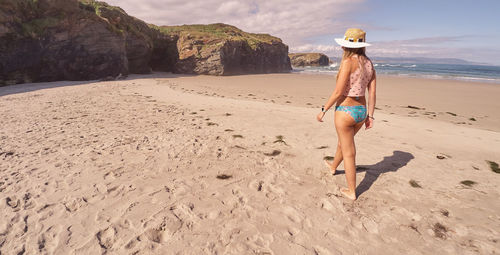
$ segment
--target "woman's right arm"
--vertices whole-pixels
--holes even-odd
[[[372,80],[368,85],[369,99],[367,103],[368,107],[368,116],[369,116],[366,123],[366,129],[372,128],[373,124],[373,117],[375,108],[376,100],[376,74],[374,69],[373,71],[373,76]]]

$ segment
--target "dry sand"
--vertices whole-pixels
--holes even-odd
[[[322,162],[324,156],[333,155],[336,142],[332,110],[327,115],[323,124],[314,120],[319,108],[333,89],[332,76],[284,74],[221,77],[156,74],[147,76],[132,76],[126,81],[87,83],[66,82],[27,84],[0,88],[0,112],[2,116],[0,134],[0,246],[1,254],[369,254],[494,254],[500,252],[500,206],[498,202],[500,175],[492,171],[485,160],[500,162],[500,125],[499,102],[494,100],[500,90],[498,85],[461,82],[380,77],[375,127],[367,131],[363,130],[356,136],[359,199],[354,202],[342,197],[338,189],[346,184],[341,164],[337,175],[332,176]],[[469,186],[460,183],[466,180],[476,182]],[[409,104],[426,110],[411,109]]]

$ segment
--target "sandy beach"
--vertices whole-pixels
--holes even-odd
[[[500,163],[500,102],[496,98],[500,93],[499,84],[379,76],[375,128],[362,131],[356,136],[358,200],[352,201],[341,196],[338,188],[346,186],[343,165],[333,176],[323,163],[324,156],[333,156],[337,142],[332,111],[327,112],[324,123],[316,122],[315,116],[334,88],[334,76],[324,75],[289,74],[248,75],[224,77],[179,75],[156,73],[152,75],[133,75],[122,81],[37,83],[0,87],[0,200],[0,254],[444,254],[500,254],[500,211],[499,194],[500,174],[493,172],[487,161]]]

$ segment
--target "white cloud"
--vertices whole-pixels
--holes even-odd
[[[222,22],[236,26],[247,32],[266,33],[279,37],[287,44],[291,46],[305,43],[311,37],[321,35],[337,33],[343,33],[346,27],[351,26],[349,14],[357,8],[364,0],[321,0],[309,1],[287,0],[235,0],[231,1],[221,0],[144,0],[140,1],[132,0],[107,0],[108,4],[119,6],[131,15],[153,24],[162,25],[201,24]]]
[[[306,44],[297,46],[290,47],[290,52],[298,53],[307,52],[314,52],[321,53],[325,54],[329,56],[333,56],[340,55],[342,50],[341,47],[333,43],[330,45]]]
[[[458,47],[452,43],[469,39],[471,36],[454,36],[452,37],[432,37],[418,38],[406,40],[388,41],[383,41],[371,42],[371,46],[367,48],[367,55],[371,57],[423,57],[446,58],[458,58],[481,62],[494,63],[500,58],[500,51],[489,48]],[[296,46],[290,47],[290,52],[316,52],[323,53],[329,56],[337,57],[341,57],[342,53],[341,47],[333,43],[328,45],[318,44],[301,44]]]
[[[290,52],[320,52],[332,56],[340,56],[342,52],[333,40],[329,44],[313,43],[329,35],[342,34],[347,27],[361,27],[369,31],[391,30],[392,28],[380,27],[376,24],[361,24],[356,21],[356,15],[367,0],[317,0],[313,1],[295,0],[156,0],[104,0],[110,4],[122,7],[128,13],[149,23],[160,25],[204,24],[221,22],[236,26],[247,32],[266,33],[279,37],[290,46]],[[463,40],[463,35],[453,37],[432,37],[407,40],[379,42],[373,42],[373,46],[368,48],[366,53],[370,56],[405,57],[415,56],[438,57],[454,57],[476,60],[485,55],[488,62],[497,62],[500,57],[500,52],[488,52],[488,49],[467,49],[449,46],[455,42]]]

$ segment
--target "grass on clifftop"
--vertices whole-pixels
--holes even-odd
[[[126,31],[126,33],[133,34],[141,38],[149,38],[143,34],[147,33],[148,25],[141,20],[127,14],[124,10],[117,6],[113,6],[108,4],[104,2],[92,0],[79,0],[80,8],[84,9],[91,12],[94,12],[95,14],[108,22],[110,30],[122,36]]]
[[[126,12],[122,9],[120,7],[112,6],[104,2],[92,0],[79,0],[80,4],[87,8],[88,10],[92,10],[99,16],[101,16],[101,12],[100,10],[101,8],[105,8],[122,12],[124,14],[126,14]]]
[[[212,38],[224,40],[232,40],[239,41],[237,40],[247,41],[250,47],[255,49],[259,43],[265,43],[270,44],[273,42],[282,42],[281,39],[272,36],[268,34],[261,34],[249,33],[245,32],[238,28],[233,26],[221,23],[214,24],[203,25],[199,24],[190,25],[174,26],[166,26],[156,27],[160,32],[167,34],[175,34],[179,35],[184,34],[189,34],[194,37],[202,39],[205,38]]]

